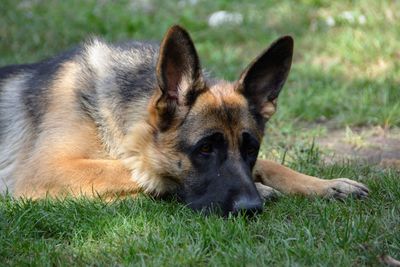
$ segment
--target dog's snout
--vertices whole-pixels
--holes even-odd
[[[263,209],[263,205],[262,201],[259,196],[251,198],[244,196],[235,201],[234,203],[232,212],[234,215],[241,214],[241,213],[246,215],[251,216],[261,213]]]

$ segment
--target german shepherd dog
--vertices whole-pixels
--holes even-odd
[[[237,81],[232,83],[205,77],[194,45],[188,33],[179,26],[173,26],[167,32],[160,45],[147,42],[133,42],[113,46],[95,38],[77,48],[48,60],[33,64],[7,66],[0,69],[0,192],[7,192],[13,196],[35,199],[47,197],[82,196],[100,196],[104,199],[137,195],[140,191],[156,196],[173,194],[190,208],[207,212],[217,207],[222,216],[241,212],[254,214],[262,210],[263,200],[282,193],[344,198],[350,195],[367,196],[368,190],[363,184],[344,178],[327,180],[305,175],[273,162],[257,158],[266,123],[276,110],[278,96],[290,71],[293,49],[293,40],[289,35],[279,38],[244,70]]]

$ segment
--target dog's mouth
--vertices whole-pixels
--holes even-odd
[[[164,199],[174,199],[186,206],[188,208],[203,215],[207,216],[214,215],[218,215],[222,217],[227,218],[231,216],[244,216],[250,218],[262,213],[263,209],[263,202],[256,199],[252,201],[245,202],[241,201],[213,201],[211,200],[204,202],[198,199],[191,201],[185,198],[183,193],[174,193],[164,197]]]
[[[205,216],[209,216],[216,215],[220,216],[224,218],[243,216],[249,218],[255,217],[257,215],[262,213],[263,209],[262,203],[258,203],[256,202],[252,204],[251,203],[246,207],[242,207],[236,203],[232,202],[227,203],[216,201],[202,204],[195,201],[193,202],[188,202],[180,192],[179,194],[179,190],[175,191],[156,196],[158,200],[170,202],[176,201],[184,205],[188,208]]]

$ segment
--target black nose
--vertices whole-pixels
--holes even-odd
[[[260,198],[260,197],[257,196],[257,198],[253,198],[243,197],[240,198],[234,202],[233,207],[232,213],[233,215],[244,214],[247,216],[253,216],[262,212],[263,208],[263,204]]]

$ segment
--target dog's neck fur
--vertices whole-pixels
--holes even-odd
[[[180,181],[176,179],[176,175],[179,171],[178,158],[172,162],[176,162],[175,169],[172,165],[169,171],[176,172],[174,173],[166,173],[166,171],[162,166],[170,165],[172,154],[166,153],[165,146],[162,150],[158,147],[158,143],[151,139],[155,138],[156,132],[157,130],[147,122],[141,122],[134,125],[126,136],[124,142],[124,146],[123,161],[125,165],[132,172],[132,179],[138,183],[144,192],[157,196],[163,195],[163,194],[175,191],[179,185]]]

